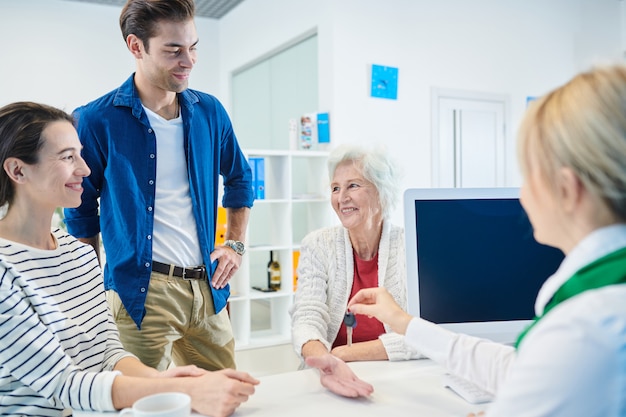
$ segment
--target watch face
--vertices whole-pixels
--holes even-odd
[[[242,256],[245,252],[245,245],[241,242],[239,241],[229,240],[225,242],[226,245],[230,247],[236,252]]]

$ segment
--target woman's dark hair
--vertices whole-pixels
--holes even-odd
[[[31,102],[16,102],[0,108],[0,160],[3,165],[6,158],[15,157],[28,164],[34,164],[38,162],[39,152],[44,143],[42,133],[49,123],[60,121],[74,122],[72,116],[61,110],[50,106]],[[12,202],[14,195],[14,185],[5,170],[0,169],[0,207]]]
[[[120,26],[124,40],[125,41],[130,34],[134,34],[142,41],[147,51],[149,51],[149,39],[157,35],[156,30],[156,26],[159,21],[184,22],[194,18],[195,12],[195,7],[194,0],[128,0],[122,10],[120,17]]]

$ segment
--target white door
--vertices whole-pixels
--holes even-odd
[[[437,187],[496,187],[505,185],[506,160],[505,121],[507,99],[490,95],[461,93],[446,93],[436,90],[433,97],[433,185]]]

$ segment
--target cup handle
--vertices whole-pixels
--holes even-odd
[[[132,416],[133,414],[133,409],[131,408],[125,408],[121,410],[119,414],[119,417],[126,416]]]

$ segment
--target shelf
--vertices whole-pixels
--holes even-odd
[[[297,195],[292,196],[292,202],[295,203],[299,203],[320,202],[324,202],[328,203],[331,201],[326,197],[325,197],[318,195]]]
[[[235,349],[239,351],[274,346],[278,345],[291,344],[291,337],[275,333],[264,331],[259,331],[257,332],[252,332],[249,342],[245,344],[237,344]]]
[[[327,151],[311,150],[264,150],[246,149],[242,151],[248,156],[287,156],[296,157],[311,158],[309,157],[317,158],[321,158],[325,159],[329,156]]]
[[[276,245],[256,245],[254,246],[249,246],[247,250],[250,251],[261,251],[280,250],[285,250],[290,249],[293,245],[280,246]]]
[[[259,205],[259,204],[263,205],[268,204],[281,204],[288,203],[292,201],[292,199],[255,199],[254,201],[254,205]]]
[[[230,302],[241,302],[249,300],[255,300],[276,298],[289,297],[293,297],[294,293],[293,292],[285,291],[265,292],[257,290],[250,288],[250,292],[246,295],[242,295],[236,294],[231,296],[229,299]]]
[[[266,295],[266,293],[254,294],[247,297],[235,297],[229,301],[229,309],[233,331],[235,338],[236,348],[248,345],[263,345],[267,346],[284,343],[290,339],[290,324],[289,309],[293,301],[293,294],[285,292],[284,294],[274,294]]]
[[[333,224],[335,217],[330,204],[327,174],[327,151],[289,150],[243,150],[247,157],[264,157],[264,174],[265,198],[255,200],[250,216],[247,233],[248,250],[244,256],[240,268],[231,281],[232,294],[229,301],[229,310],[237,349],[283,344],[291,342],[289,309],[293,302],[295,260],[303,237],[311,231]],[[267,267],[271,251],[281,266],[281,290],[277,292],[261,292],[251,287],[267,287]]]

